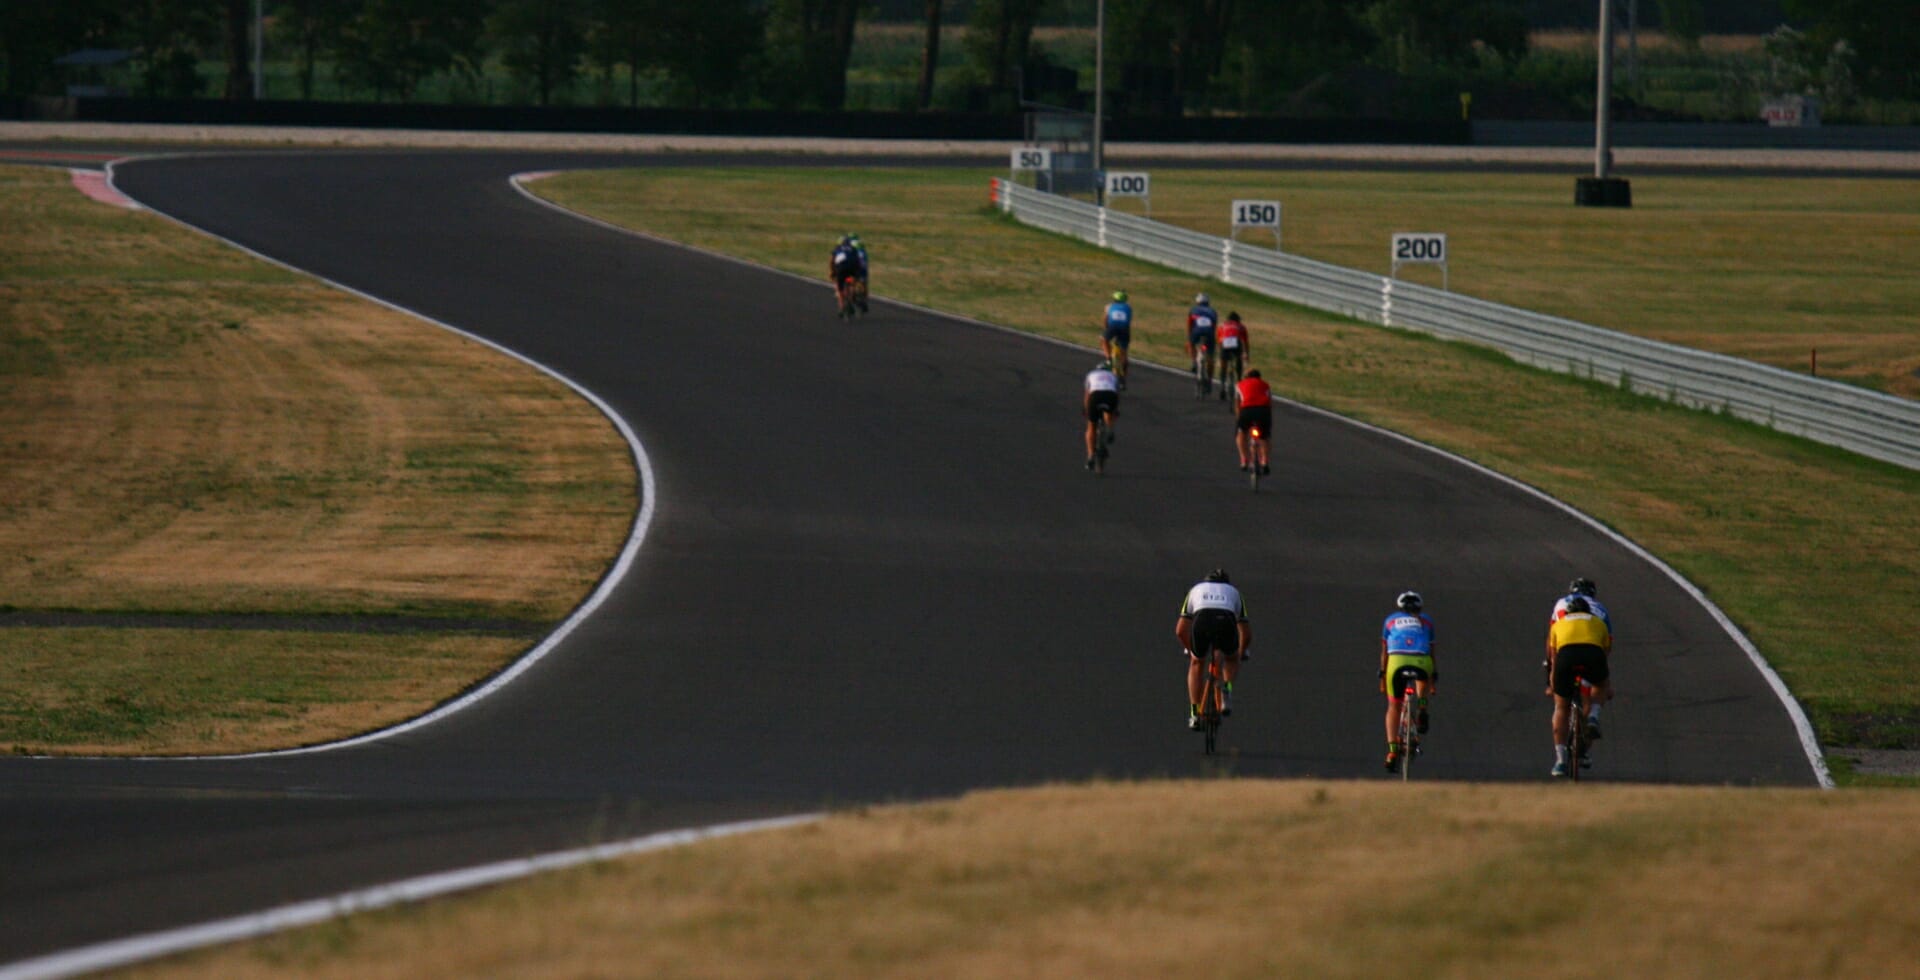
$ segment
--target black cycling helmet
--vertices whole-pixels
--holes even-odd
[[[1222,568],[1216,567],[1207,573],[1205,581],[1227,584],[1230,584],[1230,579],[1228,573]]]
[[[1237,322],[1239,322],[1241,318],[1237,311],[1228,313],[1227,320]]]
[[[1584,597],[1576,595],[1567,600],[1565,607],[1565,611],[1570,614],[1575,613],[1591,613],[1591,606]]]
[[[1416,591],[1408,590],[1400,594],[1396,600],[1397,607],[1408,613],[1417,613],[1421,611],[1423,604],[1422,597]]]
[[[1569,594],[1581,595],[1591,597],[1596,595],[1596,584],[1589,579],[1580,576],[1570,582],[1568,588]]]
[[[1261,372],[1257,369],[1252,369],[1247,372],[1246,377],[1256,379],[1261,378]]]

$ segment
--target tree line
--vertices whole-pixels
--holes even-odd
[[[548,104],[586,77],[625,102],[708,108],[844,108],[856,27],[883,11],[892,17],[917,16],[920,44],[916,106],[933,106],[943,30],[958,25],[970,83],[1010,107],[1013,97],[1075,98],[1093,81],[1034,42],[1036,27],[1045,23],[1091,27],[1096,0],[664,0],[265,0],[269,52],[276,63],[291,64],[301,98],[313,99],[320,78],[385,101],[410,101],[434,77],[475,80],[496,64],[537,104]],[[1539,16],[1542,0],[1106,0],[1107,85],[1121,110],[1163,111],[1211,107],[1274,110],[1279,98],[1361,66],[1387,74],[1499,69],[1525,57],[1531,16]],[[131,51],[126,84],[136,95],[247,98],[252,94],[251,36],[254,0],[0,0],[0,76],[6,95],[57,94],[66,80],[54,60],[83,47]],[[1866,95],[1920,99],[1920,0],[1780,0],[1806,59],[1848,62],[1853,82]],[[1710,0],[1649,0],[1643,21],[1695,42],[1706,29]],[[206,62],[225,66],[211,85],[202,74]]]

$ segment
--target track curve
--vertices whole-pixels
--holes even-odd
[[[834,322],[824,286],[580,222],[521,198],[506,181],[513,172],[635,164],[632,158],[551,154],[292,153],[154,159],[120,167],[118,185],[148,206],[277,259],[482,336],[573,378],[633,425],[654,464],[658,508],[645,546],[600,609],[514,684],[443,720],[367,744],[300,756],[196,761],[0,759],[0,958],[9,959],[446,868],[663,828],[1053,779],[1196,774],[1206,766],[1182,725],[1181,662],[1170,635],[1179,595],[1202,570],[1225,564],[1247,592],[1258,638],[1226,743],[1241,775],[1359,777],[1377,772],[1380,706],[1373,682],[1378,621],[1400,587],[1421,587],[1438,622],[1447,678],[1425,776],[1456,779],[1541,779],[1549,759],[1537,665],[1544,602],[1575,571],[1597,579],[1622,626],[1621,689],[1599,774],[1611,780],[1812,785],[1816,780],[1788,713],[1709,609],[1623,544],[1536,496],[1405,441],[1298,408],[1278,411],[1281,464],[1255,497],[1224,473],[1224,412],[1196,406],[1179,378],[1140,373],[1112,473],[1097,484],[1078,468],[1077,391],[1089,354],[882,301],[853,327]]]

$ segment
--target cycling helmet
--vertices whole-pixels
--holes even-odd
[[[1581,577],[1573,580],[1568,584],[1568,593],[1592,597],[1596,595],[1596,585],[1589,579]]]
[[[849,244],[857,248],[862,247],[861,237],[856,234],[849,235]]]
[[[1210,301],[1208,295],[1203,292],[1198,294],[1197,294],[1194,301],[1196,305],[1207,305]]]
[[[1591,606],[1584,597],[1576,595],[1568,599],[1565,607],[1565,611],[1570,614],[1577,613],[1591,613]]]
[[[1418,613],[1422,608],[1423,603],[1421,595],[1414,591],[1409,590],[1400,594],[1396,600],[1397,607],[1408,613]]]
[[[1127,294],[1123,291],[1115,291],[1112,295],[1114,301],[1121,302],[1127,302]]]
[[[851,244],[852,240],[852,236],[843,234],[837,243],[837,245],[844,246]]]
[[[1260,371],[1257,369],[1251,369],[1246,374],[1246,378],[1257,379],[1262,378]]]
[[[1237,322],[1239,322],[1241,318],[1237,311],[1228,313],[1227,320]]]
[[[1231,582],[1227,572],[1222,568],[1216,567],[1207,573],[1206,578],[1207,582],[1221,583],[1226,584]]]

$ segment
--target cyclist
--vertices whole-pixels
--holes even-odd
[[[1586,678],[1594,687],[1592,698],[1597,704],[1611,698],[1608,656],[1611,646],[1611,633],[1605,621],[1594,613],[1586,597],[1576,595],[1567,600],[1565,614],[1551,625],[1547,639],[1548,693],[1554,697],[1553,731],[1556,759],[1551,775],[1558,777],[1567,776],[1569,761],[1560,737],[1567,723],[1567,714],[1577,704],[1579,693],[1575,667],[1582,668]],[[1575,762],[1584,768],[1590,765],[1590,759],[1584,756]]]
[[[848,312],[855,298],[849,292],[849,282],[858,280],[864,273],[859,250],[854,246],[852,234],[845,234],[838,241],[830,256],[830,278],[833,282],[839,306],[842,312]]]
[[[1222,714],[1231,715],[1231,694],[1240,663],[1249,659],[1252,634],[1243,599],[1224,569],[1215,568],[1188,591],[1176,623],[1175,634],[1189,658],[1188,678],[1189,704],[1188,728],[1200,731],[1201,725],[1198,713],[1206,667],[1205,662],[1214,649],[1224,652],[1223,689],[1225,696]]]
[[[1382,628],[1379,681],[1381,691],[1388,698],[1385,719],[1388,748],[1385,764],[1387,772],[1396,772],[1403,756],[1413,751],[1415,746],[1401,745],[1398,735],[1402,711],[1416,709],[1415,726],[1418,733],[1426,734],[1429,722],[1426,700],[1437,691],[1437,670],[1434,663],[1434,627],[1431,619],[1422,613],[1423,601],[1419,593],[1408,589],[1396,598],[1397,612],[1387,615]],[[1416,671],[1416,705],[1405,705],[1396,679],[1403,668]]]
[[[1219,349],[1220,365],[1219,376],[1222,382],[1220,393],[1220,400],[1226,400],[1229,395],[1227,380],[1232,375],[1236,384],[1250,354],[1250,339],[1248,331],[1237,312],[1230,312],[1217,329],[1217,341]]]
[[[870,264],[867,250],[858,234],[849,233],[850,244],[857,254],[858,262],[856,278],[858,283],[858,289],[856,295],[859,308],[862,313],[868,312],[869,281]]]
[[[1195,375],[1210,391],[1213,373],[1213,356],[1216,329],[1219,319],[1217,312],[1211,306],[1207,293],[1200,293],[1195,296],[1194,303],[1187,317],[1187,341],[1186,350],[1189,361],[1195,365]]]
[[[1236,417],[1235,443],[1242,472],[1247,472],[1252,465],[1259,465],[1262,476],[1270,473],[1269,450],[1272,423],[1270,386],[1263,380],[1258,369],[1249,370],[1237,387],[1237,400],[1240,407]],[[1260,434],[1256,440],[1250,431],[1257,428]]]
[[[1102,348],[1106,358],[1114,364],[1121,389],[1126,388],[1128,351],[1133,313],[1125,291],[1117,291],[1112,294],[1112,302],[1107,305],[1104,314],[1102,333]]]
[[[1563,617],[1570,600],[1576,597],[1584,598],[1593,614],[1599,617],[1606,624],[1610,637],[1614,630],[1607,610],[1596,597],[1597,586],[1589,579],[1580,576],[1569,583],[1567,594],[1556,601],[1550,616],[1549,625]],[[1601,736],[1599,724],[1600,705],[1597,700],[1590,705],[1587,721],[1587,737],[1589,741],[1598,741]]]
[[[1086,375],[1083,384],[1083,412],[1085,420],[1086,469],[1091,470],[1095,467],[1096,441],[1096,425],[1102,413],[1106,416],[1108,427],[1108,438],[1111,442],[1119,401],[1119,382],[1110,361],[1101,361]]]

